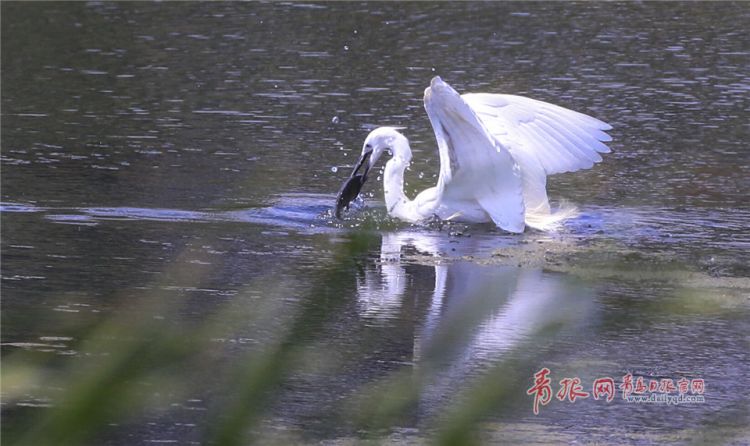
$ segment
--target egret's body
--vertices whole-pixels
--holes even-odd
[[[411,162],[412,154],[408,140],[394,128],[384,127],[373,130],[366,138],[361,156],[349,182],[364,165],[365,171],[356,185],[357,193],[369,171],[383,152],[390,151],[392,157],[386,164],[383,178],[386,207],[389,214],[404,221],[417,222],[432,218],[469,222],[494,222],[498,227],[511,232],[523,232],[526,225],[544,230],[551,229],[575,212],[570,208],[551,212],[546,192],[546,175],[588,168],[602,159],[598,154],[610,151],[603,143],[612,139],[604,131],[611,128],[608,124],[586,115],[547,103],[517,96],[488,94],[460,94],[436,76],[425,91],[424,103],[437,139],[440,158],[440,171],[437,185],[422,192],[411,201],[403,192],[404,172]],[[348,182],[340,192],[337,213],[349,203],[342,199],[342,193],[350,187]]]

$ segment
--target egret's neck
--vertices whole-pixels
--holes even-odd
[[[414,216],[408,211],[408,207],[411,202],[406,196],[404,192],[404,175],[405,169],[409,166],[411,158],[411,152],[408,141],[403,137],[394,142],[393,151],[393,157],[386,164],[384,172],[384,188],[386,208],[389,214],[395,217],[407,220],[413,220]]]

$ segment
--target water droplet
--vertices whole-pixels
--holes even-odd
[[[435,72],[436,70],[435,66],[434,68],[433,66],[431,69],[432,72]]]
[[[347,45],[345,45],[344,48],[345,51],[348,51],[349,50],[349,46]]]
[[[340,122],[340,118],[338,116],[334,116],[331,121],[332,124],[338,124]]]
[[[421,180],[422,179],[424,178],[424,174],[423,172],[419,172],[418,176]]]
[[[331,172],[336,173],[338,171],[338,167],[337,166],[333,166],[332,168],[331,166]]]

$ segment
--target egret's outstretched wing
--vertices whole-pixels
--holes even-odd
[[[523,183],[523,191],[526,210],[526,224],[544,230],[552,228],[575,212],[574,208],[561,209],[554,213],[551,212],[546,192],[546,175],[589,168],[602,159],[599,153],[606,153],[611,150],[603,143],[612,140],[604,131],[611,129],[609,125],[590,116],[548,103],[518,96],[494,94],[465,94],[461,97],[473,110],[491,134],[509,151],[521,168]]]
[[[602,159],[599,153],[607,153],[611,150],[603,143],[611,141],[611,137],[604,132],[612,127],[590,116],[548,103],[519,96],[481,93],[471,94],[461,95],[492,134],[505,146],[532,156],[538,161],[547,175],[589,168]]]
[[[458,93],[437,77],[432,80],[431,85],[425,92],[425,107],[433,127],[438,144],[441,166],[436,195],[435,199],[447,205],[454,204],[458,207],[475,204],[482,208],[500,228],[513,232],[522,232],[524,228],[524,218],[525,212],[522,179],[518,164],[512,156],[488,130]]]

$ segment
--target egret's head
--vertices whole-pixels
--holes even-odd
[[[364,142],[361,154],[350,176],[344,184],[338,194],[336,209],[336,216],[339,217],[342,209],[348,208],[349,204],[358,196],[362,186],[368,178],[369,172],[375,165],[384,152],[388,152],[395,157],[401,157],[406,162],[410,161],[411,155],[408,151],[403,149],[406,138],[402,135],[394,127],[380,127],[369,133]]]
[[[411,154],[403,151],[402,148],[405,147],[406,139],[395,127],[380,127],[370,132],[363,143],[362,157],[366,156],[369,151],[368,170],[373,167],[384,152],[388,152],[390,155],[404,158],[404,161],[410,161]]]

